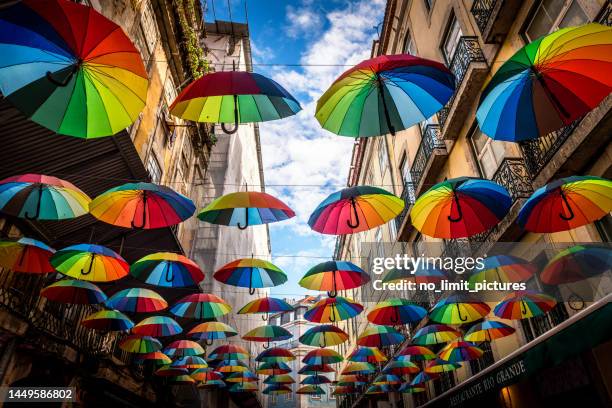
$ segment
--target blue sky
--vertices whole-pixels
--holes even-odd
[[[354,139],[336,136],[321,128],[314,118],[316,101],[339,74],[352,65],[370,57],[372,42],[377,36],[375,27],[383,20],[385,0],[297,0],[293,1],[273,0],[249,0],[247,4],[255,71],[271,77],[282,85],[300,101],[303,110],[295,116],[278,121],[263,123],[260,128],[267,191],[285,201],[298,215],[291,220],[270,225],[273,262],[287,272],[289,280],[286,284],[272,289],[271,293],[278,297],[297,297],[308,292],[298,285],[298,281],[309,268],[319,262],[331,259],[336,237],[322,235],[310,230],[307,224],[308,216],[327,195],[345,186]],[[230,0],[233,21],[245,23],[244,0]],[[227,0],[214,0],[216,19],[229,20]],[[256,64],[324,64],[348,66],[260,66]],[[212,0],[207,0],[207,20],[213,20]]]

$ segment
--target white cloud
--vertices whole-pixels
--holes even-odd
[[[288,21],[285,31],[288,36],[292,38],[296,38],[299,36],[310,36],[317,32],[321,25],[322,21],[321,16],[313,6],[312,2],[303,2],[302,6],[297,7],[289,5],[286,8],[286,18]]]

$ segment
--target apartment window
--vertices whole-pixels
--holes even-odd
[[[281,316],[281,325],[284,324],[289,323],[291,319],[290,314],[291,313],[283,313]]]
[[[152,183],[160,183],[162,175],[162,170],[160,165],[153,152],[151,152],[147,159],[146,165],[146,169],[150,178]]]
[[[523,34],[527,42],[531,42],[542,36],[547,34],[559,28],[580,25],[588,21],[588,17],[578,0],[541,0],[535,8],[531,18],[528,22],[526,26]]]
[[[295,310],[295,319],[297,320],[303,318],[304,308],[300,307],[296,309]]]
[[[434,0],[423,0],[425,5],[426,11],[429,12],[430,12],[433,6]]]
[[[400,162],[400,168],[403,185],[403,189],[402,195],[404,198],[408,198],[411,203],[415,202],[416,200],[413,182],[412,180],[411,169],[408,157],[406,152]]]
[[[159,37],[159,33],[157,27],[152,6],[149,0],[144,3],[141,12],[141,19],[140,23],[145,37],[145,41],[150,54],[153,53]]]
[[[403,49],[403,53],[406,54],[416,55],[415,45],[411,34],[410,30],[408,30],[405,35]]]
[[[451,15],[450,22],[442,43],[442,50],[447,64],[450,65],[456,49],[458,45],[459,41],[463,34],[460,26],[458,21],[454,15]]]
[[[492,140],[477,128],[472,133],[470,139],[476,155],[481,174],[489,179],[492,178],[504,158],[505,153],[504,142]]]
[[[382,137],[378,140],[380,140],[378,152],[378,158],[381,177],[382,180],[382,176],[383,178],[385,173],[387,166],[388,168],[388,153],[387,149],[386,138]]]
[[[392,242],[396,240],[397,234],[397,227],[396,222],[392,221],[387,224],[389,228],[390,241]]]

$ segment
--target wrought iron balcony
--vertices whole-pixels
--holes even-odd
[[[413,182],[405,182],[403,188],[401,195],[401,199],[404,201],[404,208],[400,214],[395,218],[396,228],[397,231],[400,231],[403,223],[411,207],[416,200],[415,187]]]
[[[502,162],[493,176],[492,180],[506,188],[514,202],[521,198],[528,198],[533,192],[533,190],[530,175],[523,160],[518,158],[505,158]]]
[[[417,196],[425,184],[431,179],[430,175],[437,175],[437,171],[443,162],[439,158],[445,158],[448,154],[444,140],[442,139],[439,125],[431,124],[426,126],[425,130],[423,131],[422,138],[410,171],[412,180],[415,188],[414,195]]]
[[[482,38],[485,43],[501,43],[507,34],[513,22],[517,10],[521,5],[519,0],[474,0],[470,10],[479,29]]]
[[[475,0],[472,5],[471,12],[481,33],[485,31],[495,5],[499,0]]]

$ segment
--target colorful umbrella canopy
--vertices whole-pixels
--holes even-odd
[[[141,288],[129,288],[120,291],[111,296],[105,303],[106,307],[126,312],[135,313],[158,312],[167,308],[168,306],[167,302],[158,294],[152,290]]]
[[[180,254],[168,252],[160,252],[147,255],[133,263],[130,268],[130,274],[136,278],[148,284],[164,287],[180,287],[195,286],[204,279],[205,275],[197,264],[190,259]]]
[[[590,278],[599,275],[612,269],[612,251],[609,247],[600,245],[578,245],[560,251],[556,256],[551,259],[541,273],[540,278],[543,283],[550,285],[557,285],[575,282]]]
[[[92,138],[112,135],[130,126],[137,118],[145,103],[148,84],[148,75],[138,51],[120,27],[90,7],[63,0],[26,0],[0,11],[0,46],[3,50],[3,59],[0,65],[0,89],[6,98],[33,121],[57,133],[83,138]]]
[[[240,360],[249,358],[249,352],[244,348],[240,346],[232,344],[226,344],[216,348],[210,353],[209,358],[215,359],[230,360]]]
[[[313,395],[324,395],[325,391],[319,386],[310,384],[312,385],[306,385],[299,388],[296,392],[296,394]]]
[[[236,383],[231,386],[228,390],[228,391],[233,393],[244,392],[254,392],[258,390],[257,384],[249,382],[245,382],[247,383]]]
[[[302,360],[305,364],[314,365],[330,364],[334,364],[343,361],[343,357],[339,353],[332,349],[318,349],[312,350],[307,353]]]
[[[225,339],[239,334],[230,326],[221,322],[212,321],[199,324],[195,326],[188,332],[188,336],[195,340],[206,341],[207,346],[208,345],[212,344],[212,341]]]
[[[274,347],[276,348],[271,348],[263,351],[257,356],[255,360],[259,362],[275,362],[280,361],[285,362],[292,361],[296,359],[295,355],[290,351],[284,348]]]
[[[295,383],[295,381],[290,375],[286,374],[281,374],[283,375],[273,375],[268,377],[264,380],[264,384],[290,384]]]
[[[394,268],[385,274],[382,281],[387,283],[396,282],[404,280],[414,280],[417,285],[424,283],[433,283],[438,284],[443,280],[447,280],[448,278],[446,274],[441,270],[429,265],[420,262],[416,269],[402,269]]]
[[[494,313],[497,317],[508,319],[522,319],[540,316],[550,311],[556,304],[556,300],[550,296],[533,291],[527,290],[514,292],[505,297],[502,301],[495,306]]]
[[[270,297],[263,297],[265,298],[256,299],[250,302],[241,308],[237,313],[240,314],[248,314],[263,313],[262,320],[267,321],[269,313],[292,311],[293,307],[283,300],[281,299]]]
[[[339,387],[360,387],[365,385],[368,384],[367,378],[366,378],[362,381],[340,381],[335,384]]]
[[[91,202],[89,208],[92,215],[102,221],[120,227],[140,229],[152,229],[166,227],[178,224],[192,216],[195,211],[195,205],[191,200],[168,187],[151,183],[139,182],[137,183],[128,183],[112,188],[98,196]]]
[[[39,240],[23,237],[16,240],[0,240],[0,267],[16,272],[40,274],[54,272],[54,267],[50,264],[49,259],[56,251]]]
[[[317,207],[310,216],[308,223],[313,230],[323,234],[340,235],[350,234],[368,230],[384,224],[399,215],[404,207],[404,201],[400,198],[383,189],[377,187],[360,185],[346,188],[331,194],[323,201]]]
[[[172,336],[182,332],[181,326],[172,318],[165,316],[152,316],[144,319],[137,324],[132,328],[132,332],[137,335],[159,337]]]
[[[367,395],[373,395],[386,393],[393,392],[393,391],[392,387],[386,384],[383,384],[379,385],[373,385],[367,388],[366,392],[364,393]]]
[[[331,323],[348,319],[354,317],[363,311],[363,306],[349,298],[337,296],[338,297],[325,298],[318,301],[304,313],[304,318],[309,321],[320,323]]]
[[[387,361],[387,357],[376,347],[359,347],[354,350],[347,358],[349,361],[360,362],[376,363],[383,362]]]
[[[376,372],[376,368],[373,364],[365,362],[352,362],[347,364],[345,368],[342,370],[342,374],[351,374],[360,375],[358,374],[367,375]]]
[[[56,302],[74,304],[96,304],[103,303],[107,298],[105,294],[95,285],[90,282],[70,279],[62,279],[42,289],[40,295],[52,301]]]
[[[198,214],[198,219],[214,224],[236,226],[243,231],[247,226],[266,224],[284,220],[294,217],[296,213],[280,200],[264,192],[247,192],[231,193],[217,198],[213,201]]]
[[[364,375],[348,374],[342,374],[338,379],[338,384],[340,384],[340,382],[353,383],[363,383],[368,381],[368,377]]]
[[[609,50],[612,43],[612,28],[598,24],[589,24],[577,27],[567,27],[535,40],[518,51],[500,67],[483,92],[476,115],[481,131],[495,139],[515,142],[537,138],[568,125],[594,108],[612,91],[612,81],[609,75],[612,65]]]
[[[290,367],[285,363],[281,362],[265,362],[267,363],[262,363],[256,371],[257,374],[262,375],[276,375],[287,374],[292,371]]]
[[[455,78],[448,68],[437,62],[407,54],[400,55],[384,55],[364,61],[344,72],[321,97],[318,101],[315,116],[323,128],[339,135],[355,137],[377,136],[400,131],[426,120],[440,110],[450,100],[455,88]]]
[[[173,342],[166,346],[163,352],[170,357],[174,358],[197,355],[201,355],[205,353],[204,349],[196,342],[188,340],[178,340]]]
[[[237,360],[225,360],[221,362],[217,367],[216,371],[223,373],[244,372],[249,370],[245,363]]]
[[[226,386],[225,382],[221,380],[209,380],[196,385],[200,388],[225,388]]]
[[[0,211],[9,215],[30,220],[60,220],[76,218],[87,213],[89,204],[91,200],[85,193],[69,182],[55,177],[38,174],[25,174],[7,178],[0,181]],[[2,31],[2,15],[0,10],[0,34]],[[0,66],[0,87],[1,83],[2,68]]]
[[[242,258],[229,263],[222,267],[214,273],[214,278],[223,283],[234,286],[249,288],[249,294],[253,295],[256,288],[261,288],[272,287],[280,285],[287,281],[287,275],[279,268],[268,261],[252,258]]]
[[[128,275],[129,265],[119,254],[108,248],[99,245],[87,244],[78,244],[58,250],[50,259],[51,265],[59,272],[67,276],[82,280],[97,282],[108,282],[120,279]]]
[[[179,300],[171,307],[170,312],[176,316],[186,318],[197,319],[199,320],[216,318],[225,315],[231,311],[231,306],[218,296],[212,294],[196,293],[184,297]]]
[[[459,340],[448,343],[438,354],[440,359],[453,363],[464,361],[468,361],[480,358],[484,352],[482,349],[469,342]]]
[[[268,386],[261,392],[264,394],[272,395],[287,394],[292,393],[292,389],[289,387],[285,385],[279,384],[273,384]]]
[[[168,365],[172,363],[172,360],[167,356],[163,353],[159,351],[154,351],[156,352],[152,352],[143,354],[137,356],[137,360],[141,362],[148,361],[152,361],[158,364]]]
[[[439,323],[450,324],[461,324],[475,321],[484,317],[490,312],[490,308],[486,303],[476,300],[465,294],[455,294],[440,300],[431,310],[429,316],[431,320]]]
[[[185,368],[190,370],[193,369],[200,369],[209,367],[206,361],[203,357],[197,356],[186,356],[181,358],[180,358],[175,361],[171,364],[172,367]]]
[[[155,352],[162,350],[162,345],[160,341],[152,337],[148,336],[129,335],[124,338],[120,341],[119,346],[122,350],[133,353],[138,353],[143,354]]]
[[[461,336],[461,333],[455,329],[449,326],[441,324],[431,324],[433,325],[424,326],[415,333],[412,338],[412,342],[417,345],[430,345],[450,342]]]
[[[573,229],[597,221],[612,212],[612,181],[594,176],[573,176],[556,180],[536,190],[524,204],[517,217],[517,223],[523,228],[528,231],[540,233],[551,233]]]
[[[401,380],[396,375],[390,374],[383,374],[378,376],[373,380],[372,384],[375,385],[385,385],[383,384],[392,385],[397,385],[401,383]]]
[[[470,327],[470,329],[465,333],[464,338],[465,340],[473,343],[476,342],[492,341],[492,340],[508,336],[514,333],[516,329],[501,322],[490,320],[486,320]]]
[[[91,329],[103,331],[125,331],[130,329],[135,325],[129,318],[119,311],[113,310],[101,310],[86,317],[81,321],[81,325]]]
[[[496,225],[508,212],[512,204],[512,200],[507,190],[498,184],[489,180],[466,177],[449,179],[435,185],[417,199],[410,213],[412,223],[417,230],[426,235],[437,238],[451,239],[469,237],[487,230]]]
[[[383,373],[387,374],[391,374],[400,376],[418,373],[420,370],[417,365],[410,361],[392,361],[383,369]]]
[[[177,97],[170,107],[170,113],[181,118],[198,122],[221,123],[223,130],[227,133],[236,133],[239,123],[261,122],[279,119],[293,115],[301,110],[299,102],[280,85],[271,79],[257,73],[237,71],[221,71],[207,74],[189,84]],[[229,131],[225,126],[226,123],[235,123],[235,128]]]
[[[436,355],[433,351],[428,348],[423,346],[413,345],[408,345],[401,350],[398,357],[409,357],[410,361],[419,361],[435,359]],[[452,338],[456,338],[459,334],[458,331],[456,336]],[[444,333],[443,329],[439,332]],[[436,326],[443,326],[441,325],[433,325]],[[425,326],[428,327],[433,327],[431,326]],[[450,330],[451,328],[447,326]],[[416,338],[416,332],[415,335]]]
[[[477,265],[472,271],[472,273],[468,280],[472,286],[476,283],[485,281],[492,282],[496,281],[505,283],[526,281],[532,277],[536,270],[536,266],[521,258],[510,255],[495,255],[484,258],[481,265]]]
[[[211,371],[205,368],[195,369],[191,374],[191,377],[197,381],[207,382],[211,381],[220,380],[224,377],[221,374],[215,371]]]
[[[424,372],[430,374],[438,374],[455,370],[461,367],[461,364],[449,362],[440,358],[437,358],[432,360],[428,361],[425,367]]]
[[[320,325],[309,328],[299,339],[302,344],[316,346],[323,348],[340,344],[344,342],[348,339],[348,334],[341,329],[332,325]]]
[[[376,306],[367,314],[367,319],[371,322],[378,325],[401,325],[420,321],[428,312],[422,307],[404,299],[397,298],[393,298],[377,303]]]
[[[186,374],[182,375],[174,376],[168,379],[171,384],[192,384],[196,382],[193,378]]]
[[[332,394],[337,396],[348,395],[357,393],[357,391],[355,387],[345,386],[338,386],[337,388],[336,386]]]
[[[174,367],[167,365],[168,366],[163,366],[158,369],[154,372],[155,375],[160,376],[168,377],[175,376],[185,375],[189,374],[189,372],[186,368]]]
[[[249,371],[246,371],[242,372],[238,372],[232,373],[223,381],[236,383],[238,382],[242,383],[249,382],[258,382],[259,380],[257,376]]]
[[[398,392],[405,393],[417,393],[426,391],[425,387],[420,387],[412,385],[408,383],[403,383],[398,390]]]
[[[329,365],[325,364],[305,364],[298,372],[298,374],[307,375],[316,375],[322,373],[331,373],[336,371]]]
[[[363,333],[357,338],[357,344],[361,346],[376,347],[381,347],[398,344],[404,341],[404,336],[398,331],[392,327],[372,325],[365,329]]]
[[[422,372],[418,373],[410,383],[410,386],[417,386],[422,385],[427,382],[435,379],[439,377],[439,374],[422,371]]]
[[[299,282],[300,286],[308,289],[328,292],[328,296],[332,298],[337,296],[338,290],[346,290],[355,288],[363,285],[370,281],[370,276],[363,270],[353,263],[345,261],[327,261],[316,265],[309,270],[302,278]]]
[[[243,340],[262,342],[267,342],[267,345],[263,345],[263,349],[269,349],[271,342],[285,340],[289,339],[293,337],[291,333],[287,330],[279,326],[273,325],[264,325],[266,326],[261,326],[254,329],[242,336]]]
[[[327,384],[331,383],[331,381],[328,377],[320,375],[310,375],[300,382],[300,384],[310,384],[314,385]]]

